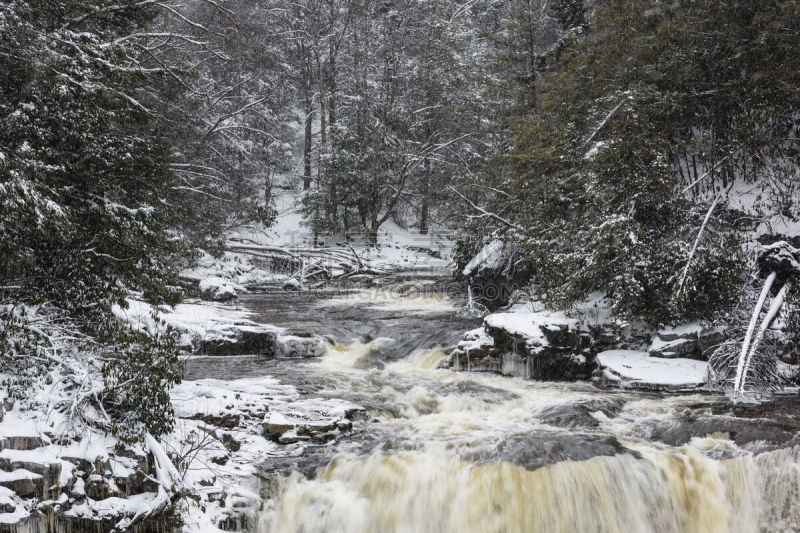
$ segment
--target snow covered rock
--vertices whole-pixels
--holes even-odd
[[[699,353],[696,339],[684,338],[678,338],[674,340],[666,341],[658,336],[653,340],[648,352],[651,357],[670,358],[699,358]]]
[[[197,352],[204,355],[255,355],[274,356],[278,354],[277,347],[277,341],[280,330],[274,327],[258,325],[232,325],[219,330],[210,331],[207,336],[200,338],[197,344]]]
[[[325,353],[326,340],[319,336],[305,332],[287,331],[282,328],[252,321],[249,312],[215,302],[190,302],[177,305],[173,310],[158,311],[144,302],[129,300],[128,310],[115,306],[114,313],[136,329],[153,332],[167,324],[181,332],[181,347],[187,351],[204,355],[226,356],[231,355],[260,355],[270,357],[319,357]]]
[[[278,336],[276,342],[278,356],[287,357],[303,358],[312,357],[322,357],[327,352],[327,340],[311,332],[293,331],[288,334],[283,334]]]
[[[587,379],[594,369],[594,359],[589,348],[592,344],[590,334],[579,329],[577,321],[562,314],[542,311],[534,313],[497,313],[486,317],[482,328],[468,332],[450,356],[449,365],[457,370],[497,372],[501,374],[533,379],[552,380],[566,380]]]
[[[495,239],[486,244],[472,259],[465,267],[462,273],[467,279],[475,298],[492,311],[508,303],[515,285],[527,279],[525,272],[519,271],[515,266],[518,254],[511,244]]]
[[[704,328],[698,335],[697,344],[698,342],[698,347],[702,354],[704,359],[708,359],[711,353],[726,339],[726,335],[724,329],[720,327],[712,327],[708,328]]]
[[[116,451],[116,439],[95,434],[81,440],[61,439],[58,444],[52,444],[44,433],[34,440],[33,436],[6,440],[7,446],[0,451],[0,520],[5,531],[48,531],[57,523],[57,531],[101,531],[124,530],[123,524],[144,508],[143,504],[155,500],[157,488],[149,474],[153,467],[147,456],[137,448]],[[36,421],[26,425],[27,420],[15,411],[0,424],[0,433],[19,433],[35,428]],[[174,516],[168,511],[146,518],[140,524],[141,531],[170,530],[167,525],[174,524]]]
[[[210,277],[202,279],[199,283],[200,295],[203,300],[210,301],[217,301],[221,302],[230,301],[237,297],[237,291],[233,284],[219,277]]]
[[[670,327],[660,330],[653,339],[648,351],[650,357],[673,358],[685,358],[703,360],[707,360],[711,351],[725,339],[724,332],[719,328],[707,328],[695,323],[676,327]]]
[[[222,335],[207,339],[201,341],[198,352],[205,355],[259,355],[271,357],[286,357],[299,358],[320,357],[324,355],[326,351],[327,341],[319,335],[313,334],[294,333],[286,334],[280,328],[264,325],[231,327]]]
[[[286,291],[299,291],[303,288],[302,284],[298,279],[294,278],[290,278],[285,281],[281,286],[282,289]]]
[[[25,469],[17,469],[9,472],[5,471],[0,472],[0,486],[9,489],[19,496],[25,498],[39,497],[46,500],[46,489],[43,477],[40,475]]]
[[[333,439],[342,432],[352,430],[352,421],[356,416],[365,412],[360,406],[339,400],[310,399],[302,400],[281,406],[273,407],[265,418],[262,425],[270,438],[281,444],[288,444],[304,441],[327,441]]]
[[[689,391],[701,389],[705,385],[707,377],[707,363],[691,359],[676,358],[670,359],[651,357],[645,352],[630,350],[611,350],[602,352],[597,355],[597,363],[601,373],[601,382],[606,385],[646,390],[661,391]]]
[[[481,327],[466,332],[454,351],[451,356],[453,366],[458,370],[463,370],[461,363],[462,358],[468,366],[470,360],[480,360],[491,355],[494,349],[494,340],[486,331],[482,325]]]
[[[775,271],[778,275],[778,286],[782,285],[788,278],[796,276],[800,273],[800,250],[792,244],[786,240],[778,240],[769,244],[763,244],[759,253],[757,261],[760,272],[764,277]]]
[[[697,323],[693,323],[674,327],[668,327],[661,329],[658,333],[659,338],[663,341],[668,342],[685,339],[697,340],[699,334],[703,329],[703,327]]]

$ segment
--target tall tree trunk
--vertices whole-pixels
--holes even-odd
[[[272,197],[272,193],[273,179],[272,181],[273,171],[271,165],[270,165],[265,177],[265,192],[264,196],[265,202],[265,206],[268,210]]]
[[[312,71],[310,54],[303,48],[304,52],[303,63],[303,95],[305,107],[305,131],[303,161],[304,168],[303,183],[304,190],[309,190],[311,183],[311,163],[313,106],[311,88],[312,81],[311,77]]]
[[[429,205],[430,183],[430,161],[426,158],[424,161],[424,174],[422,188],[422,200],[420,218],[419,229],[421,234],[427,234],[429,229]]]
[[[332,129],[336,123],[336,54],[337,50],[336,35],[336,25],[337,17],[335,0],[329,0],[330,20],[329,48],[328,69],[329,78],[328,82],[330,91],[328,101],[329,124]]]
[[[326,113],[325,110],[326,100],[325,96],[324,79],[320,55],[319,43],[315,43],[315,58],[318,80],[319,103],[320,111],[320,134],[321,143],[323,144],[327,143]]]

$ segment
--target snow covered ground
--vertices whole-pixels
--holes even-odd
[[[301,397],[294,387],[269,377],[228,381],[209,379],[183,382],[170,392],[177,420],[174,431],[162,438],[163,447],[176,464],[185,496],[177,502],[177,512],[184,523],[183,531],[200,533],[222,531],[219,527],[227,522],[243,524],[252,519],[260,504],[258,479],[255,475],[260,464],[269,457],[298,456],[311,440],[332,439],[352,426],[351,418],[362,409],[346,401]],[[5,412],[0,427],[0,506],[0,527],[22,524],[35,530],[39,522],[44,523],[47,510],[56,507],[65,518],[112,521],[123,531],[138,516],[145,515],[161,501],[162,496],[151,476],[156,476],[147,465],[146,450],[138,446],[126,446],[120,453],[117,438],[89,430],[82,438],[65,440],[56,436],[62,419],[56,412],[44,417],[41,412],[12,408]]]
[[[341,236],[320,236],[315,244],[312,232],[305,226],[300,206],[300,193],[292,191],[282,191],[273,199],[278,215],[273,225],[267,228],[257,225],[235,228],[228,233],[227,240],[230,248],[241,247],[265,247],[285,249],[302,256],[307,255],[304,251],[322,253],[326,251],[340,254],[353,260],[356,253],[365,267],[380,271],[399,272],[422,271],[448,275],[452,268],[451,254],[453,243],[449,233],[434,229],[425,235],[401,227],[391,219],[383,224],[378,233],[377,246],[368,246],[363,238],[356,236],[349,243]],[[201,256],[197,265],[183,273],[185,277],[199,281],[213,277],[222,278],[240,286],[261,285],[278,282],[291,276],[292,272],[275,269],[256,250],[240,251],[227,251],[219,258],[206,254]]]
[[[184,382],[172,391],[171,396],[178,420],[175,431],[166,438],[166,448],[172,455],[187,458],[184,482],[195,497],[184,499],[180,508],[186,532],[203,533],[221,531],[219,525],[228,521],[242,524],[252,520],[260,505],[258,471],[260,464],[270,457],[288,457],[299,456],[312,439],[331,439],[352,425],[351,419],[361,408],[348,402],[328,399],[301,398],[294,387],[269,377],[227,381],[208,379]]]
[[[62,520],[102,520],[124,530],[177,497],[176,510],[184,523],[183,530],[197,533],[221,531],[232,524],[240,526],[252,520],[260,505],[258,467],[268,458],[300,456],[305,446],[335,439],[352,427],[352,419],[363,410],[350,402],[301,395],[294,387],[267,376],[227,381],[212,379],[185,381],[169,391],[177,422],[173,431],[153,445],[122,445],[118,439],[91,427],[75,428],[66,410],[54,407],[65,398],[56,372],[51,387],[34,388],[29,399],[13,401],[0,392],[0,530],[4,525],[40,530],[49,510],[55,510]],[[181,332],[185,343],[194,346],[198,340],[235,338],[238,331],[270,332],[285,354],[323,355],[328,345],[321,337],[294,337],[277,327],[253,322],[248,312],[229,303],[193,301],[159,310],[132,298],[127,309],[115,308],[115,313],[137,330],[152,332],[170,325]],[[180,490],[167,493],[159,483],[162,477],[148,461],[147,454],[155,446],[166,450],[173,475],[179,479]]]
[[[171,325],[180,335],[180,345],[186,352],[216,355],[265,355],[295,357],[320,357],[326,352],[327,341],[318,335],[298,336],[273,325],[257,323],[249,318],[251,313],[233,304],[225,303],[191,300],[171,308],[156,309],[144,302],[129,298],[127,310],[115,305],[113,311],[118,317],[128,322],[136,330],[153,333]]]

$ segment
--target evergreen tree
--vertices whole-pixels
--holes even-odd
[[[729,1],[718,3],[679,2],[668,4],[649,0],[594,2],[586,33],[572,36],[554,72],[546,74],[537,86],[537,105],[517,131],[515,147],[509,160],[515,170],[509,197],[498,201],[497,208],[513,213],[512,222],[529,230],[523,237],[537,282],[551,299],[565,305],[597,290],[606,291],[619,315],[663,321],[675,316],[694,317],[722,308],[734,296],[742,266],[739,230],[725,214],[726,191],[734,182],[750,181],[768,194],[786,195],[796,171],[796,113],[800,82],[787,51],[797,44],[798,2]]]
[[[0,82],[0,300],[3,322],[0,352],[5,367],[17,365],[28,356],[11,333],[15,323],[24,330],[25,325],[13,308],[22,304],[47,304],[62,319],[66,318],[117,356],[104,358],[108,395],[101,398],[118,422],[124,417],[135,434],[149,427],[156,432],[170,429],[169,402],[163,391],[180,379],[180,368],[172,337],[145,342],[127,334],[111,315],[112,305],[124,305],[129,290],[141,291],[151,303],[175,302],[180,293],[174,289],[172,256],[181,246],[168,231],[174,221],[165,198],[175,180],[169,168],[169,146],[152,111],[141,102],[148,92],[169,83],[165,72],[141,67],[135,60],[134,42],[158,14],[158,7],[150,3],[71,0],[52,4],[17,0],[0,5],[0,70],[7,74]],[[136,381],[148,381],[147,389],[136,385]]]

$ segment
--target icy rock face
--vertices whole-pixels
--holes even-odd
[[[695,358],[699,360],[700,356],[696,338],[680,338],[669,341],[665,341],[657,335],[648,350],[650,357],[671,358]]]
[[[704,328],[698,335],[697,343],[705,361],[711,354],[726,338],[724,330],[719,327],[713,327],[709,328]]]
[[[287,357],[298,358],[319,357],[323,356],[326,350],[327,340],[315,334],[300,332],[289,332],[285,333],[280,329],[267,326],[244,326],[228,329],[225,336],[202,340],[199,345],[199,353],[206,355],[260,355],[270,357]]]
[[[293,331],[288,334],[277,336],[277,355],[284,357],[293,357],[297,358],[316,357],[321,357],[326,353],[327,345],[327,341],[321,337],[310,332],[297,331]]]
[[[487,317],[482,328],[468,332],[452,353],[447,364],[456,370],[497,372],[504,375],[543,380],[569,380],[588,379],[595,367],[590,334],[579,329],[578,322],[559,313],[540,312],[536,313],[497,313]]]
[[[277,340],[280,331],[276,328],[253,325],[228,327],[217,335],[211,334],[198,342],[198,352],[204,355],[255,355],[274,356],[278,354]]]
[[[3,531],[95,531],[100,533],[115,530],[115,525],[131,517],[141,507],[141,503],[156,498],[157,485],[148,474],[153,468],[152,463],[144,453],[137,454],[129,450],[119,455],[108,452],[110,448],[86,441],[51,444],[46,435],[35,436],[31,435],[26,438],[5,438],[0,455],[0,521]],[[177,523],[170,512],[142,520],[130,531],[171,531]]]

